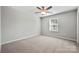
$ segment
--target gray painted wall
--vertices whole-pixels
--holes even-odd
[[[0,53],[1,51],[1,5],[0,7]]]
[[[79,9],[78,7],[77,14],[77,43],[79,43]]]
[[[43,17],[41,20],[41,28],[42,26],[41,33],[43,35],[45,35],[53,37],[57,37],[67,39],[74,40],[74,42],[77,38],[77,32],[76,34],[77,30],[77,11],[75,10],[71,11],[65,12],[58,14],[46,17]],[[59,28],[59,32],[50,32],[48,28],[49,28],[49,19],[51,19],[52,18],[58,18]]]
[[[0,44],[1,42],[1,5],[0,7]]]
[[[40,30],[39,29],[40,23],[39,22],[39,18],[34,16],[33,13],[32,9],[29,9],[33,7],[25,7],[21,6],[23,7],[17,6],[19,7],[15,6],[17,7],[12,6],[14,7],[6,6],[4,7],[2,7],[2,12],[1,10],[2,14],[1,17],[2,15],[2,22],[1,20],[2,24],[1,23],[2,29],[1,27],[2,31],[2,43],[15,40],[18,39],[25,38],[31,35],[39,34]]]

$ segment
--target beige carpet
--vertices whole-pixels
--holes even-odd
[[[15,53],[54,53],[61,52],[59,53],[67,52],[65,53],[70,52],[79,52],[78,45],[77,47],[75,42],[66,40],[55,38],[44,36],[37,36],[32,38],[31,38],[18,41],[11,43],[3,45],[2,46],[2,52],[12,53],[10,52]]]

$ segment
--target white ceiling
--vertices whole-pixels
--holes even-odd
[[[53,8],[49,10],[52,14],[48,14],[44,16],[46,16],[55,14],[67,11],[77,9],[77,7],[75,6],[54,6]],[[41,14],[40,16],[42,16]]]
[[[53,6],[53,8],[48,11],[52,12],[52,14],[57,14],[58,13],[64,12],[70,10],[76,9],[78,7],[74,6]],[[20,6],[22,7],[18,6],[20,7],[12,7],[18,9],[20,11],[31,13],[33,14],[36,10],[39,10],[35,7],[37,6]],[[38,14],[34,14],[34,15],[42,17],[40,16],[45,16],[52,15],[50,14],[44,15]]]
[[[78,7],[74,6],[56,6],[54,7],[50,10],[50,11],[54,13],[58,13],[70,10],[76,9]]]

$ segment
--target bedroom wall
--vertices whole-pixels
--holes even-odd
[[[2,24],[1,23],[2,28],[2,42],[3,44],[10,41],[16,41],[16,39],[23,39],[33,36],[39,35],[40,33],[39,27],[40,29],[39,25],[40,27],[39,18],[34,15],[33,14],[33,9],[32,11],[33,7],[29,6],[31,7],[27,6],[28,7],[21,6],[23,7],[19,6],[3,6],[2,9],[1,13],[2,11],[2,16],[1,14],[2,18],[2,22],[1,20]]]
[[[77,42],[79,45],[79,7],[77,10]]]
[[[61,38],[65,39],[72,40],[76,41],[77,37],[77,32],[76,34],[77,30],[77,11],[76,10],[72,10],[72,11],[65,12],[54,15],[46,17],[43,17],[41,20],[41,25],[42,29],[41,30],[41,34],[44,35],[48,36]],[[58,22],[59,26],[58,30],[60,31],[57,32],[53,32],[49,31],[49,19],[51,19],[52,18],[58,18]]]
[[[0,53],[1,51],[1,5],[0,7]]]
[[[0,7],[0,44],[1,42],[1,5]]]

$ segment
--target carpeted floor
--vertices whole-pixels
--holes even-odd
[[[77,47],[75,42],[66,40],[55,38],[44,36],[38,36],[31,38],[22,40],[7,44],[3,45],[2,46],[2,52],[5,53],[3,52],[8,53],[65,53],[63,52],[68,53],[75,52],[79,52],[78,45]]]

